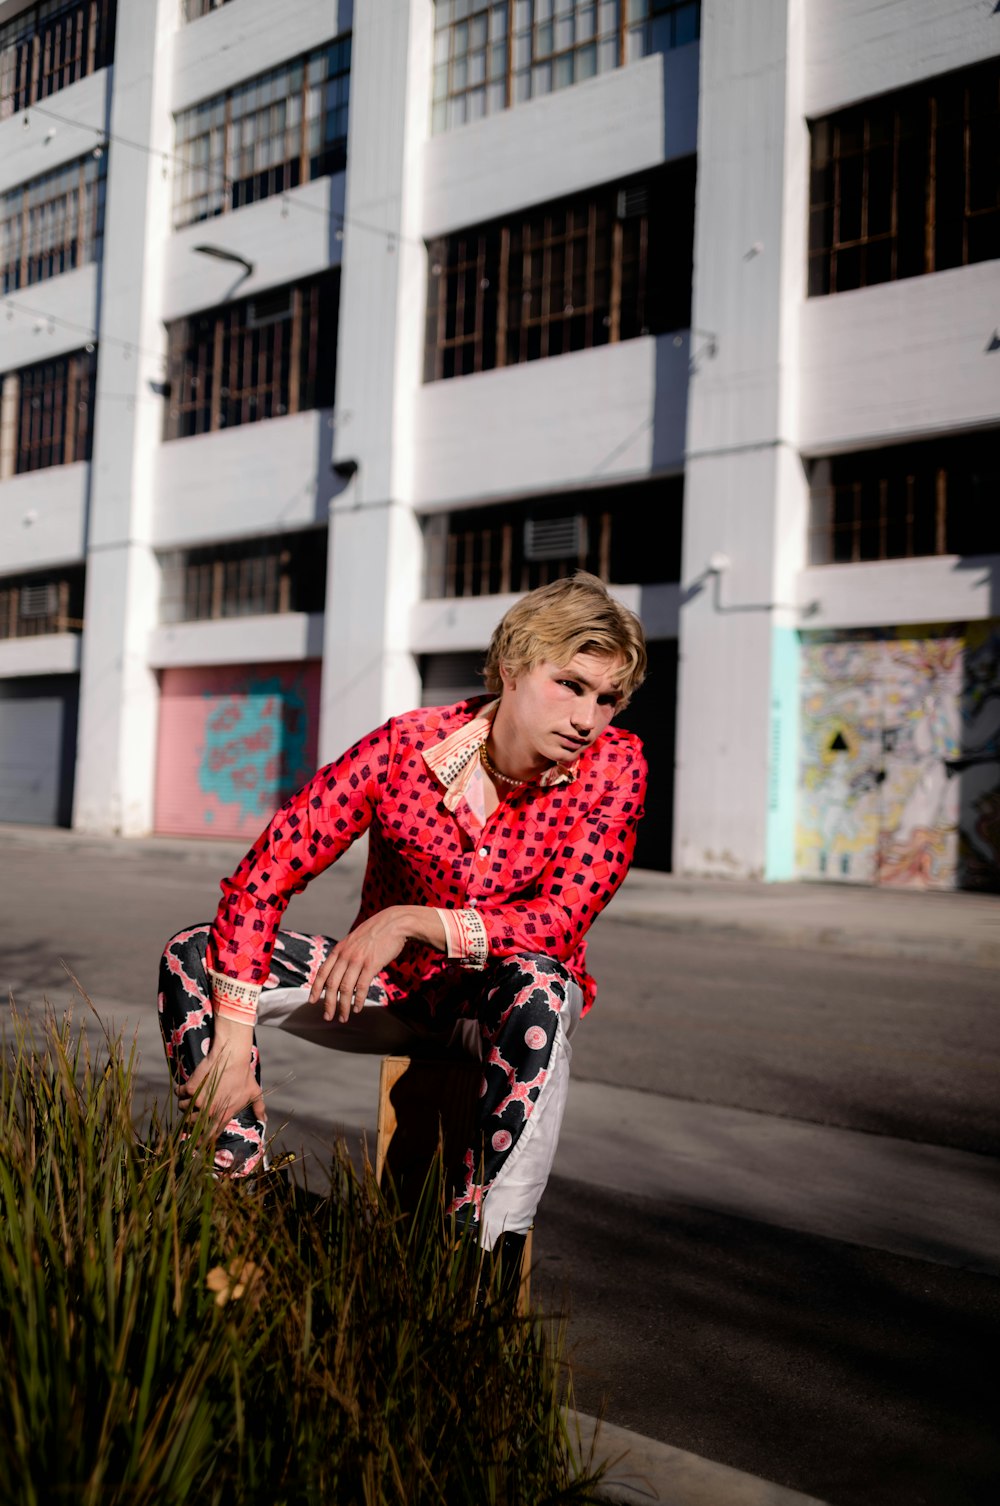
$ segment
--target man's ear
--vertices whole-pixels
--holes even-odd
[[[503,690],[514,690],[516,687],[516,680],[507,664],[501,662],[498,667]]]

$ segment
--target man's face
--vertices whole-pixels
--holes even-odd
[[[504,686],[503,701],[508,710],[509,723],[522,747],[543,762],[571,762],[606,729],[622,697],[612,677],[622,660],[589,653],[579,653],[565,667],[545,662],[512,678],[506,670],[500,670]]]

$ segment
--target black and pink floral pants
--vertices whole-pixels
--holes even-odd
[[[344,1023],[323,1021],[320,1006],[308,1003],[309,989],[334,940],[280,930],[258,1008],[258,1024],[282,1028],[333,1048],[379,1052],[411,1051],[417,1041],[435,1040],[479,1058],[483,1068],[476,1142],[465,1153],[465,1183],[450,1205],[460,1221],[479,1223],[481,1243],[489,1249],[503,1231],[524,1232],[530,1227],[553,1161],[568,1090],[571,1034],[579,1018],[583,995],[577,983],[560,963],[539,953],[492,960],[482,973],[455,969],[442,974],[441,985],[402,1003],[390,1003],[381,980],[374,979],[364,1008]],[[211,1047],[213,1020],[205,958],[210,927],[205,923],[177,933],[167,945],[161,961],[158,1000],[159,1018],[169,1067],[176,1081],[186,1081]],[[216,1142],[216,1166],[233,1176],[247,1175],[259,1167],[265,1152],[266,1124],[248,1107],[225,1125]],[[256,1032],[252,1054],[257,1080],[262,1080]]]

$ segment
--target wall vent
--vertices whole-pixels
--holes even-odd
[[[645,184],[619,190],[617,200],[617,216],[619,220],[626,220],[643,216],[649,213],[649,193]]]
[[[48,584],[35,584],[21,587],[19,593],[19,614],[22,619],[34,619],[47,617],[56,613],[58,609],[58,588],[55,583]]]
[[[582,515],[540,519],[526,519],[524,527],[524,552],[526,560],[534,562],[581,558],[587,554],[587,519]]]
[[[280,322],[291,317],[292,311],[292,288],[286,288],[251,299],[248,305],[247,327],[251,329],[260,328]]]

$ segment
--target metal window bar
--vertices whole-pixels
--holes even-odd
[[[187,24],[229,4],[231,0],[182,0],[182,13],[183,19]]]
[[[21,185],[0,197],[0,284],[5,293],[31,285],[100,258],[102,250],[107,159],[88,156]]]
[[[346,161],[352,34],[348,34],[178,114],[175,120],[175,149],[181,161],[174,178],[174,229],[235,210],[344,168]],[[313,96],[319,102],[315,111],[309,107]]]
[[[676,295],[661,293],[655,308],[650,305],[651,217],[658,199],[693,192],[689,167],[679,163],[637,182],[625,193],[617,186],[601,188],[585,196],[531,210],[510,221],[467,230],[430,244],[425,380],[445,379],[660,331],[683,318]],[[495,286],[501,291],[497,299],[487,296]]]
[[[832,564],[959,553],[1000,553],[1000,429],[982,434],[837,457],[831,462],[833,485],[814,485],[811,492],[810,561],[814,564]],[[865,514],[866,496],[873,499],[874,513]]]
[[[333,404],[339,275],[337,270],[292,288],[285,311],[256,324],[250,299],[174,324],[168,328],[169,381],[170,398],[164,426],[164,439],[181,438]]]
[[[841,291],[1000,257],[1000,155],[995,148],[1000,122],[1000,59],[995,59],[812,122],[811,131],[809,290],[812,295]],[[850,197],[847,184],[860,183],[859,223],[855,234],[846,223]],[[888,147],[890,169],[876,182],[876,154]],[[906,192],[909,216],[904,220],[901,201]]]
[[[701,0],[558,0],[435,0],[431,126],[434,133],[456,127],[615,68],[652,53],[670,50],[699,39]]]
[[[116,11],[115,0],[43,0],[0,27],[0,120],[5,119],[58,92],[66,86],[105,67],[113,58]]]

